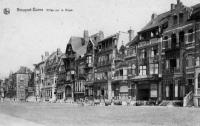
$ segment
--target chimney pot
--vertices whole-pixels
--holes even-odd
[[[59,52],[61,52],[60,48],[57,48],[57,54],[58,56]]]
[[[154,20],[157,16],[156,12],[155,14],[154,12],[151,17],[151,20]]]
[[[129,37],[129,42],[133,40],[134,36],[134,30],[131,29],[131,27],[128,31]]]
[[[84,30],[84,36],[83,34],[84,40],[85,41],[81,44],[83,45],[87,44],[89,41],[89,34],[87,30]]]

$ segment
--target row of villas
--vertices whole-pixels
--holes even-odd
[[[200,65],[199,61],[200,51],[200,4],[195,5],[190,7],[184,6],[180,0],[177,0],[177,4],[171,4],[170,10],[161,14],[152,14],[151,18],[148,24],[144,27],[135,35],[133,30],[128,30],[128,32],[124,32],[120,31],[108,37],[104,37],[104,33],[100,30],[98,33],[91,35],[85,30],[82,37],[78,37],[72,36],[69,41],[66,47],[65,53],[63,53],[58,49],[50,55],[46,52],[41,62],[35,65],[35,80],[36,94],[37,98],[46,101],[52,100],[53,101],[76,100],[82,98],[108,100],[115,99],[123,101],[131,100],[144,101],[155,101],[159,103],[170,101],[176,101],[184,103],[185,106],[192,103],[196,106],[200,106]]]

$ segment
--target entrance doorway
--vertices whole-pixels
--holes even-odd
[[[65,87],[65,91],[66,99],[68,97],[72,97],[72,91],[71,86],[67,86]]]
[[[148,89],[139,89],[138,92],[138,99],[141,100],[149,100],[150,96],[149,98],[150,90]]]
[[[169,87],[170,87],[169,92],[169,100],[173,100],[173,84],[170,84]]]

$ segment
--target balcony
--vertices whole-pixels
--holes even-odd
[[[168,69],[167,69],[162,72],[165,74],[169,74],[176,73],[180,73],[181,72],[180,69],[181,68],[177,68],[173,67]]]
[[[66,70],[68,70],[75,69],[75,65],[66,65]]]
[[[138,63],[141,64],[147,64],[147,58],[142,58],[138,60]]]
[[[127,55],[125,57],[126,59],[134,57],[136,57],[136,53],[131,53],[133,54]]]
[[[114,60],[117,61],[123,61],[123,56],[121,55],[117,55]]]
[[[136,76],[132,79],[137,79],[135,80],[140,79],[158,79],[158,74],[151,74],[149,75],[142,75]]]
[[[194,73],[195,71],[195,67],[193,66],[191,67],[186,67],[186,73]]]
[[[197,89],[196,90],[196,95],[200,96],[200,88],[199,88]]]
[[[149,57],[149,63],[152,63],[159,62],[159,56],[155,56],[153,57]]]
[[[142,41],[138,44],[138,48],[144,47],[147,46],[154,44],[161,43],[161,38],[154,38],[150,39],[151,40],[147,39]]]
[[[116,76],[115,75],[114,80],[127,80],[127,76]]]
[[[75,58],[77,56],[74,54],[67,54],[65,58],[67,59],[70,58]]]
[[[106,66],[107,65],[111,65],[112,61],[110,60],[111,61],[107,61],[99,62],[97,63],[97,67]]]
[[[90,68],[94,67],[93,66],[93,64],[91,63],[86,63],[85,65],[85,69]]]
[[[178,50],[180,49],[180,46],[178,45],[173,45],[170,47],[165,47],[165,51],[169,51]]]

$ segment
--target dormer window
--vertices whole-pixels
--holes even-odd
[[[174,25],[177,24],[178,17],[176,16],[178,15],[174,15],[173,18],[173,23]]]

